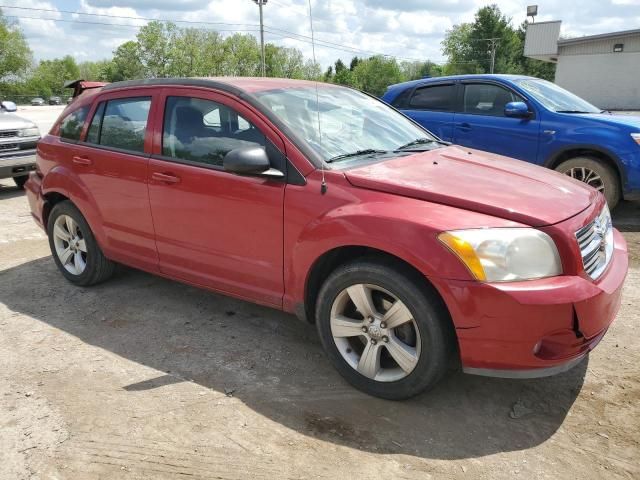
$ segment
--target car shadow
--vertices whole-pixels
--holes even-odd
[[[0,200],[5,199],[9,199],[19,197],[25,195],[25,191],[12,184],[4,183],[0,183]]]
[[[362,394],[346,384],[326,360],[313,327],[283,313],[201,290],[134,270],[122,269],[112,281],[92,288],[76,288],[62,278],[50,257],[45,257],[0,272],[0,299],[10,310],[22,313],[127,359],[158,370],[158,374],[144,381],[120,387],[131,392],[153,389],[188,381],[234,396],[258,413],[302,434],[368,452],[405,454],[425,458],[448,459],[470,458],[533,447],[547,440],[560,427],[583,385],[588,359],[567,373],[550,378],[527,380],[492,379],[453,373],[431,391],[404,402],[385,401]]]

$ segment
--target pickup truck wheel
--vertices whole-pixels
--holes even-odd
[[[604,194],[604,195],[611,210],[618,204],[620,198],[620,186],[617,174],[611,167],[598,159],[591,157],[576,157],[562,163],[556,167],[556,171],[563,173],[575,179],[583,182],[594,188]]]
[[[25,175],[23,176],[12,177],[16,185],[19,189],[24,189],[24,186],[28,178],[29,177]]]
[[[50,246],[54,260],[59,269],[66,279],[79,286],[90,286],[107,280],[114,272],[115,264],[104,256],[88,224],[78,209],[69,201],[64,201],[54,206],[49,216],[47,230]]]
[[[448,314],[436,294],[419,287],[419,280],[400,267],[373,259],[356,261],[338,268],[328,277],[320,291],[317,303],[316,322],[322,344],[334,366],[349,383],[368,394],[392,400],[406,399],[434,386],[447,371],[453,350],[453,337]]]

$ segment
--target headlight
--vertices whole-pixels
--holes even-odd
[[[36,127],[29,127],[31,128],[27,128],[20,130],[19,131],[18,136],[25,137],[39,137],[40,135],[39,129]]]
[[[634,141],[638,144],[640,145],[640,133],[631,133],[631,136]]]
[[[477,280],[489,282],[505,282],[535,279],[559,275],[562,273],[561,261],[555,243],[546,233],[530,228],[496,228],[492,229],[483,229],[461,230],[441,233],[437,238],[457,255]]]

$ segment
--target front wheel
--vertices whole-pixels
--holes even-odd
[[[334,366],[349,383],[368,394],[392,400],[406,399],[434,386],[446,372],[450,364],[454,345],[451,323],[445,307],[435,292],[420,284],[423,280],[408,270],[393,264],[367,259],[353,262],[338,268],[327,279],[320,291],[317,302],[316,321],[322,344]]]
[[[80,286],[90,286],[106,280],[113,274],[116,265],[104,256],[86,220],[77,208],[69,201],[64,201],[55,205],[50,213],[47,225],[47,231],[51,250],[54,260],[60,271],[70,282]]]
[[[596,158],[588,157],[576,157],[561,163],[555,170],[585,183],[599,191],[604,195],[607,201],[609,208],[612,209],[617,205],[620,199],[620,184],[616,172],[608,165]]]

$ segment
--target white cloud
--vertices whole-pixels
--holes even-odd
[[[136,36],[136,25],[145,24],[141,17],[199,22],[216,22],[236,25],[205,25],[220,30],[256,30],[259,19],[257,6],[250,0],[71,0],[56,2],[65,6],[58,9],[51,2],[36,0],[5,0],[9,5],[47,9],[53,12],[4,9],[5,15],[12,15],[47,18],[18,20],[37,58],[46,58],[71,54],[83,59],[107,58],[119,44]],[[400,0],[312,0],[316,38],[336,45],[317,44],[316,53],[319,61],[326,66],[339,57],[348,62],[355,53],[338,48],[365,50],[358,56],[365,56],[370,52],[379,52],[403,58],[415,58],[443,61],[440,43],[446,30],[459,23],[472,20],[478,7],[497,2],[504,14],[511,18],[515,27],[524,21],[526,2],[517,0]],[[636,0],[564,0],[561,4],[555,0],[536,0],[539,6],[538,21],[555,19],[563,21],[563,36],[577,36],[636,28],[640,21],[640,2]],[[274,33],[266,33],[267,40],[284,46],[299,48],[308,58],[312,57],[308,38],[282,38],[310,35],[307,0],[270,0],[264,8],[266,28]],[[68,10],[130,18],[117,18],[64,14],[58,10]],[[52,19],[77,20],[93,24],[57,22]]]

